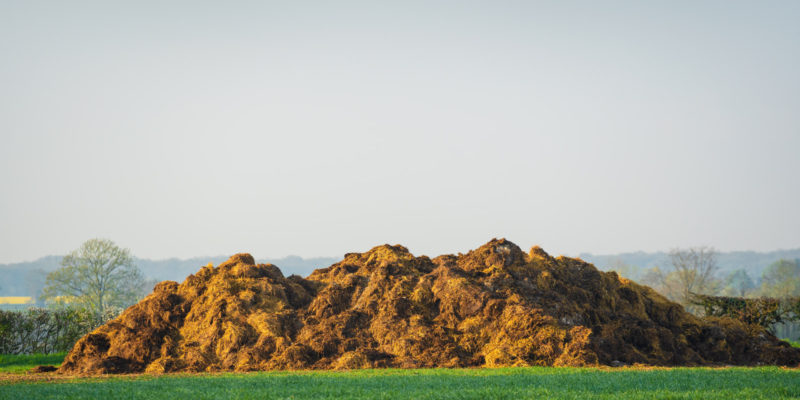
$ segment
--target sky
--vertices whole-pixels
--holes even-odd
[[[141,258],[191,257],[249,252],[258,258],[292,255],[337,257],[385,243],[406,245],[416,255],[465,252],[495,237],[505,237],[525,249],[538,244],[552,254],[609,253],[706,245],[725,251],[800,248],[800,1],[453,1],[351,2],[59,1],[1,0],[0,5],[0,264],[69,252],[93,237],[109,238]]]

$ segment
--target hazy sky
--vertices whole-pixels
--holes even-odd
[[[553,254],[665,250],[676,246],[711,245],[723,250],[768,250],[800,246],[800,1],[467,2],[338,2],[0,1],[0,262],[14,262],[67,252],[93,236],[110,238],[142,258],[181,257],[249,252],[259,258],[287,256],[337,256],[387,242],[404,244],[415,254],[435,255],[472,249],[494,237],[506,237],[526,249],[537,243]]]

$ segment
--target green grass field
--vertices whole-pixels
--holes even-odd
[[[360,399],[498,399],[554,398],[559,399],[640,399],[662,398],[677,399],[757,399],[800,398],[800,371],[772,367],[715,369],[685,368],[644,370],[628,369],[603,370],[584,368],[537,368],[389,370],[365,370],[344,372],[271,372],[240,374],[220,374],[86,378],[71,381],[0,384],[0,399],[79,399],[102,398],[127,399],[215,399],[224,398],[247,399],[332,399],[337,398]]]
[[[64,358],[66,353],[44,355],[40,354],[22,355],[0,355],[0,373],[23,373],[38,365],[52,365],[56,366],[60,365]]]
[[[125,399],[212,399],[225,398],[248,399],[409,399],[516,399],[539,398],[574,399],[646,399],[657,398],[680,399],[757,399],[800,398],[800,370],[771,367],[749,368],[730,368],[614,369],[533,367],[529,368],[476,369],[363,370],[342,372],[320,371],[298,372],[274,372],[147,376],[143,375],[28,382],[0,379],[0,399],[85,399],[102,398]],[[40,364],[59,364],[64,354],[44,356],[0,356],[0,372],[18,373]]]

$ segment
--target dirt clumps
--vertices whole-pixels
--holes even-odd
[[[40,365],[35,367],[34,367],[29,370],[28,373],[35,374],[54,372],[58,370],[56,366],[48,365]]]
[[[238,254],[216,267],[209,264],[180,284],[169,281],[158,284],[153,293],[118,317],[79,340],[58,371],[90,374],[147,372],[300,369],[350,369],[383,367],[576,366],[645,364],[652,365],[799,365],[800,352],[761,328],[726,318],[697,318],[649,288],[605,272],[579,259],[551,256],[536,246],[527,254],[506,239],[494,240],[466,254],[415,258],[405,247],[384,245],[363,253],[348,253],[341,262],[313,272],[308,278],[285,277],[275,265],[256,264],[250,254]]]

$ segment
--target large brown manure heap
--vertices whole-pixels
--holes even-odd
[[[314,272],[307,278],[285,277],[275,265],[255,264],[250,254],[237,254],[217,267],[206,266],[180,284],[169,281],[158,284],[151,295],[78,341],[59,370],[63,373],[113,373],[191,371],[301,369],[346,369],[376,367],[563,366],[617,365],[639,363],[653,365],[799,365],[800,353],[761,328],[729,319],[695,317],[649,288],[619,277],[613,272],[604,273],[582,260],[563,257],[553,258],[536,246],[527,254],[507,240],[494,240],[466,254],[415,258],[404,246],[379,246],[365,253],[348,253],[341,262]]]

